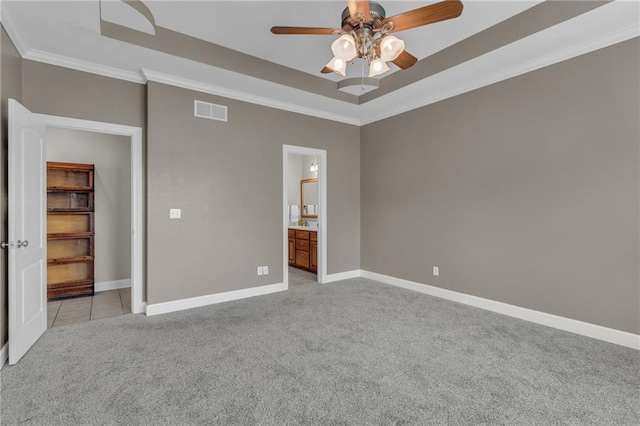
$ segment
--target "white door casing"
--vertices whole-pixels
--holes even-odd
[[[8,169],[8,246],[9,346],[9,364],[16,364],[46,330],[47,326],[46,204],[46,172],[45,125],[42,119],[29,111],[15,100],[10,99],[8,104],[9,120]]]

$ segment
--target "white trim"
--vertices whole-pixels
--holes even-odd
[[[131,82],[141,84],[145,84],[147,80],[138,72],[128,71],[117,68],[56,54],[51,53],[35,49],[30,49],[24,54],[22,54],[23,58],[29,60],[89,73]]]
[[[329,274],[326,276],[325,283],[329,283],[339,281],[356,278],[362,277],[362,270],[357,270],[347,271],[339,273]]]
[[[123,279],[121,280],[105,281],[99,282],[95,282],[94,287],[94,292],[100,292],[114,290],[124,288],[131,288],[131,279]]]
[[[608,342],[628,347],[633,349],[640,350],[640,335],[634,334],[601,326],[572,319],[525,308],[461,293],[411,281],[363,270],[362,277],[437,297],[472,306],[520,319]]]
[[[2,369],[7,362],[8,360],[8,341],[2,348],[0,351],[0,370]]]
[[[143,174],[142,139],[142,129],[137,127],[92,121],[41,114],[35,114],[42,117],[47,126],[86,131],[127,136],[131,138],[131,165],[132,169],[131,190],[131,270],[132,274],[131,281],[131,313],[140,313],[144,312],[142,293],[144,285],[143,269],[144,265],[144,257],[143,196],[142,178]]]
[[[354,118],[328,112],[291,103],[263,97],[235,90],[183,78],[146,69],[142,69],[142,74],[145,76],[146,80],[208,94],[220,96],[241,101],[287,111],[353,125],[360,126],[362,121]]]
[[[267,285],[238,290],[190,298],[155,304],[150,304],[146,306],[146,315],[150,316],[179,311],[231,301],[257,296],[269,294],[286,290],[285,284],[281,283]]]
[[[326,150],[283,144],[283,197],[282,201],[283,227],[283,283],[288,290],[288,225],[289,221],[288,210],[288,154],[304,155],[318,158],[318,188],[319,192],[318,238],[318,263],[317,278],[319,283],[326,283],[327,275],[327,248],[328,244],[327,219],[327,152]]]

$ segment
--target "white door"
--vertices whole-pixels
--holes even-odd
[[[8,228],[9,328],[9,364],[16,364],[46,330],[47,326],[46,249],[46,176],[45,123],[15,100],[9,99],[8,187]]]

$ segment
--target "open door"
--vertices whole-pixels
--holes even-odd
[[[37,115],[33,114],[15,100],[9,99],[8,187],[8,239],[9,351],[9,364],[16,364],[46,330],[47,326],[46,223],[46,175],[45,124]]]

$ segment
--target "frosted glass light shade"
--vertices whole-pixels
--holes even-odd
[[[380,56],[383,61],[393,61],[404,51],[405,45],[403,41],[392,35],[386,35],[382,40],[380,44]]]
[[[333,42],[331,46],[332,51],[335,57],[339,58],[345,61],[349,61],[357,56],[357,52],[354,38],[348,34],[344,34]]]
[[[346,74],[346,61],[340,58],[334,56],[328,64],[326,64],[326,67],[339,74],[343,76],[347,75]]]
[[[384,73],[390,70],[390,69],[386,63],[380,58],[373,60],[370,65],[369,77],[373,77]]]

